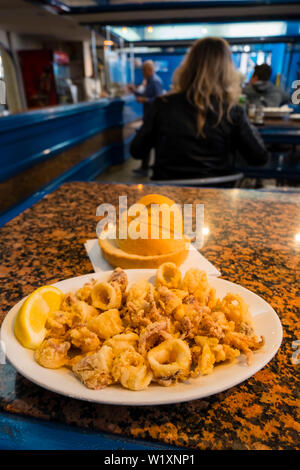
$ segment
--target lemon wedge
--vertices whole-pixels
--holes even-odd
[[[31,294],[27,298],[23,303],[17,315],[14,327],[15,336],[24,347],[32,349],[36,349],[44,339],[46,331],[45,326],[48,315],[52,312],[59,309],[63,297],[63,293],[58,288],[50,286],[44,286],[36,290]]]

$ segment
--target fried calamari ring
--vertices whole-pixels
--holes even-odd
[[[93,288],[91,292],[91,298],[93,306],[100,309],[104,311],[116,308],[118,309],[121,306],[122,298],[121,290],[117,287],[107,282],[98,282]]]
[[[169,322],[169,321],[165,320],[161,321],[152,323],[145,328],[141,333],[139,339],[138,351],[144,356],[146,355],[148,350],[153,348],[156,342],[156,344],[172,337],[169,332],[168,334]]]
[[[165,286],[169,288],[180,288],[181,282],[181,273],[180,271],[174,263],[170,262],[166,262],[161,265],[158,269],[156,275],[156,286]]]
[[[191,352],[187,343],[180,339],[171,338],[173,339],[168,339],[149,351],[147,357],[151,368],[155,378],[166,380],[174,378],[180,380],[184,380],[187,376],[190,370],[191,362]]]
[[[152,374],[147,365],[145,360],[142,355],[136,352],[133,348],[125,351],[120,354],[114,361],[112,369],[112,375],[115,380],[120,382],[122,386],[128,389],[136,391],[146,389],[150,383],[152,379]]]

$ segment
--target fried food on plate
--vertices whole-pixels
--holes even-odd
[[[50,368],[69,367],[80,381],[88,388],[96,390],[115,384],[134,391],[144,390],[153,382],[158,386],[170,386],[188,379],[213,373],[216,365],[234,361],[242,353],[249,364],[254,352],[263,346],[263,339],[256,336],[249,308],[243,298],[230,292],[221,299],[217,298],[215,289],[210,286],[206,273],[195,268],[187,270],[183,276],[175,264],[167,262],[157,270],[154,284],[143,278],[128,286],[127,274],[120,268],[115,269],[106,282],[99,282],[92,280],[76,291],[60,296],[54,311],[49,312],[47,317],[43,318],[45,336],[36,349],[34,356],[36,361],[43,367]]]

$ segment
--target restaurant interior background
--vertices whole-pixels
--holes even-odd
[[[76,179],[112,181],[147,182],[147,178],[137,178],[131,171],[139,164],[129,159],[129,144],[142,120],[142,107],[128,91],[128,84],[139,85],[143,79],[141,66],[144,60],[152,59],[165,91],[170,90],[174,71],[195,39],[207,36],[220,36],[229,40],[235,65],[241,74],[241,81],[246,84],[250,79],[256,64],[267,63],[272,67],[271,81],[284,89],[291,97],[295,90],[295,81],[300,79],[300,2],[275,0],[267,1],[177,1],[73,0],[0,0],[0,156],[1,162],[0,185],[0,211],[3,221],[8,220],[20,210],[63,182]],[[259,129],[267,145],[277,146],[269,163],[262,169],[250,168],[239,162],[244,175],[242,187],[271,188],[279,186],[289,189],[299,187],[299,121],[286,117],[280,122],[266,123]],[[289,103],[295,114],[299,113],[300,105]]]

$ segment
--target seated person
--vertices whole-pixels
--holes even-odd
[[[249,164],[258,165],[266,163],[268,154],[258,133],[250,124],[243,108],[236,104],[240,95],[239,78],[234,68],[228,43],[222,38],[205,38],[195,42],[183,63],[176,71],[173,78],[174,91],[155,100],[143,125],[136,135],[131,145],[132,158],[143,159],[154,146],[156,152],[152,178],[163,180],[222,176],[235,173],[233,162],[236,150],[240,151]]]
[[[254,71],[249,84],[245,86],[243,92],[246,96],[249,103],[257,105],[261,104],[266,107],[279,107],[284,104],[288,103],[290,99],[288,94],[284,92],[281,88],[273,84],[270,80],[271,75],[272,71],[271,67],[267,64],[255,65]]]

